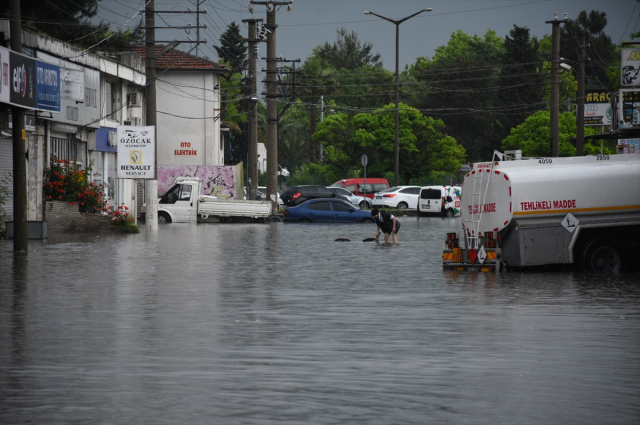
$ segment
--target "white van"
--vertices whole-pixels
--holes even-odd
[[[417,211],[420,216],[430,214],[440,215],[446,217],[460,216],[461,194],[461,186],[425,186],[421,188],[417,207]]]

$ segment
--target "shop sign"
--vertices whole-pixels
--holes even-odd
[[[154,179],[156,175],[155,158],[155,126],[117,126],[117,178],[128,179]]]

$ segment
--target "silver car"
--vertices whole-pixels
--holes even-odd
[[[341,196],[345,198],[354,205],[358,206],[361,209],[366,209],[371,208],[372,201],[370,198],[361,196],[355,195],[343,188],[333,186],[327,187],[327,188],[336,194]]]

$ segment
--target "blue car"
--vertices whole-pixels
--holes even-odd
[[[372,223],[374,222],[369,211],[363,211],[352,205],[344,201],[333,198],[321,198],[307,201],[298,206],[285,209],[284,214],[284,221],[291,222],[339,222],[362,223]]]

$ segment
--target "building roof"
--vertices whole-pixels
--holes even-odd
[[[221,72],[230,72],[231,70],[222,64],[184,52],[174,49],[168,51],[161,56],[160,55],[162,51],[166,46],[162,45],[156,45],[155,48],[157,60],[157,68],[162,69],[169,68],[177,70],[211,70]],[[140,55],[143,61],[146,59],[146,48],[142,45],[129,47],[127,50],[133,51]]]

